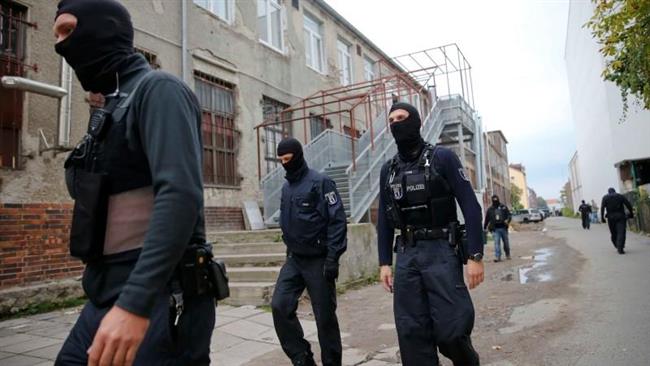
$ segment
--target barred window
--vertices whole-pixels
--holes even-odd
[[[242,133],[235,126],[234,85],[224,81],[199,72],[195,72],[195,92],[202,108],[202,133],[204,152],[204,159],[203,170],[205,183],[229,187],[240,187],[241,178],[238,173],[237,154]]]
[[[30,25],[27,21],[27,8],[12,1],[0,0],[0,76],[24,76],[26,66],[24,62],[26,57],[25,50],[27,30]],[[0,168],[16,169],[20,167],[20,139],[22,127],[24,92],[19,90],[0,88]]]
[[[135,48],[135,51],[143,55],[151,67],[152,69],[156,70],[161,68],[161,66],[157,56],[155,53],[143,49],[137,48]]]
[[[280,165],[280,161],[277,156],[277,144],[284,138],[292,135],[291,122],[264,127],[265,147],[265,151],[266,171],[269,172]],[[291,114],[287,113],[280,116],[279,113],[290,106],[288,105],[263,95],[262,105],[263,113],[263,119],[265,123],[273,121],[278,122],[282,119],[285,120],[291,118]]]

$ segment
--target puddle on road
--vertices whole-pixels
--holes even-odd
[[[546,282],[551,281],[553,277],[549,271],[548,260],[554,252],[549,248],[543,248],[535,251],[534,255],[532,257],[535,263],[519,268],[519,279],[521,284],[540,282]]]

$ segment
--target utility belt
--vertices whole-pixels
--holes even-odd
[[[408,227],[401,230],[401,234],[398,237],[397,243],[401,243],[401,245],[408,246],[412,247],[416,245],[417,241],[422,240],[431,240],[444,239],[448,240],[450,235],[448,228],[416,228]]]
[[[200,242],[190,244],[184,253],[182,258],[178,264],[170,281],[169,286],[171,291],[170,300],[170,307],[175,309],[175,314],[174,326],[178,325],[178,322],[184,310],[184,299],[205,295],[211,296],[215,298],[215,302],[220,301],[230,296],[228,283],[229,281],[227,274],[225,263],[221,260],[217,260],[213,256],[210,243]]]
[[[409,227],[401,229],[401,233],[397,237],[394,251],[403,253],[407,247],[416,247],[417,241],[426,240],[434,240],[443,239],[448,241],[451,246],[455,249],[456,253],[465,265],[468,259],[468,247],[467,234],[465,226],[453,221],[447,227],[431,228],[415,228]]]

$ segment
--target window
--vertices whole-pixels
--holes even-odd
[[[241,181],[237,167],[237,153],[241,136],[240,131],[236,129],[235,118],[234,85],[221,80],[199,72],[195,72],[195,89],[197,97],[202,108],[202,135],[204,151],[204,158],[203,171],[205,183],[231,187],[238,187]]]
[[[352,67],[351,50],[351,46],[346,42],[340,39],[337,42],[337,49],[338,59],[340,74],[340,83],[343,85],[348,85],[352,83]]]
[[[139,48],[135,48],[135,51],[143,55],[153,70],[154,69],[160,69],[161,66],[159,62],[156,54]]]
[[[264,127],[265,147],[265,151],[266,171],[269,172],[281,164],[277,156],[277,145],[282,139],[291,135],[291,123],[284,123],[272,126]],[[273,121],[278,122],[281,120],[286,120],[291,118],[291,113],[279,115],[279,113],[290,106],[268,97],[264,96],[262,101],[263,119],[265,123]]]
[[[376,75],[375,70],[375,61],[366,56],[364,58],[364,77],[366,81],[371,81],[371,80],[375,79]]]
[[[257,3],[258,30],[259,34],[259,39],[264,43],[281,52],[283,52],[282,22],[282,7],[278,0],[258,0]]]
[[[304,37],[305,47],[306,65],[319,72],[324,73],[324,57],[322,29],[321,23],[314,18],[306,14],[304,15]]]
[[[318,135],[327,129],[331,129],[333,126],[330,119],[324,118],[320,116],[315,115],[312,113],[310,113],[310,128],[311,140],[315,139]]]
[[[234,19],[234,0],[194,0],[194,3],[216,15],[230,24]]]
[[[25,76],[25,70],[28,66],[24,64],[25,58],[25,43],[28,27],[32,25],[26,21],[27,9],[10,1],[0,0],[0,76]],[[0,88],[0,168],[7,168],[16,169],[20,167],[20,141],[22,127],[24,92],[13,89]]]

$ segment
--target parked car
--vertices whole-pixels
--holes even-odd
[[[538,213],[541,219],[540,221],[544,221],[546,218],[546,216],[543,210],[541,209],[533,209],[532,208],[531,213]]]
[[[529,210],[523,209],[525,210],[520,210],[513,212],[512,217],[513,221],[521,223],[538,222],[542,221],[543,217],[541,213],[537,210]]]

